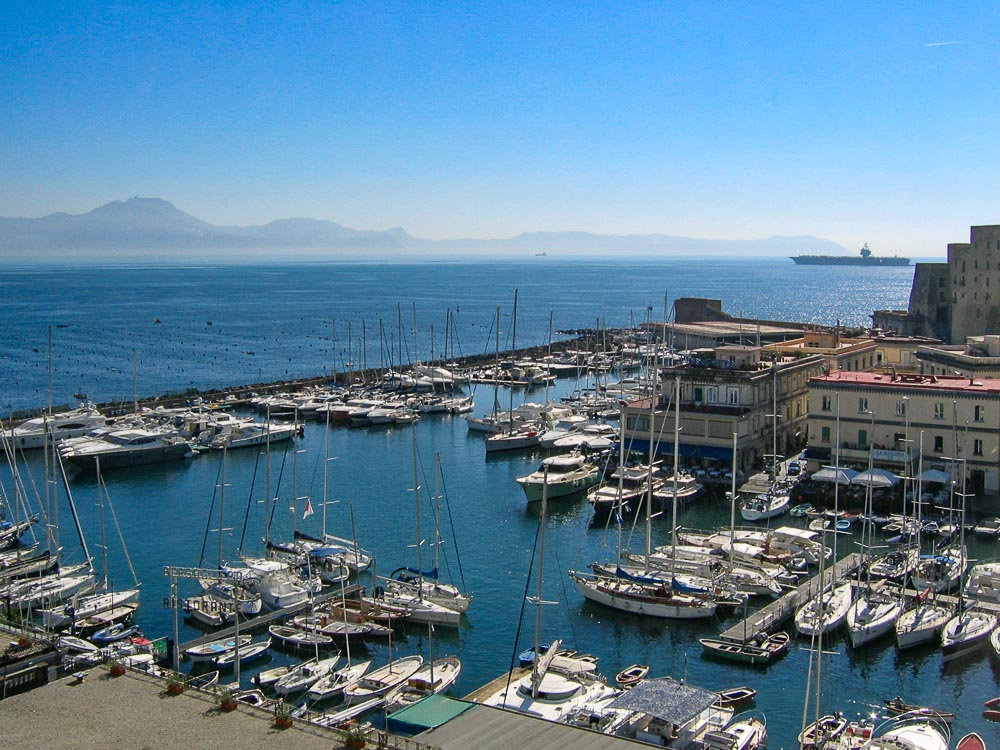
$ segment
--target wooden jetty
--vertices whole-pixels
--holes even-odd
[[[720,639],[741,643],[748,637],[761,632],[771,632],[779,625],[793,615],[795,611],[807,601],[815,596],[824,587],[836,581],[844,580],[860,567],[863,557],[862,553],[852,553],[834,564],[824,571],[822,581],[818,574],[791,590],[761,609],[749,614],[747,618],[720,634]]]

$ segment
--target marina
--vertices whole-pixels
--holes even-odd
[[[432,642],[426,625],[408,623],[388,641],[367,638],[351,657],[385,665],[390,656],[457,654],[463,669],[451,695],[467,696],[513,667],[514,656],[532,644],[524,596],[531,573],[540,502],[527,503],[516,478],[533,473],[548,454],[536,449],[486,456],[482,435],[470,434],[462,414],[425,414],[414,423],[350,428],[315,420],[304,423],[301,437],[274,447],[268,464],[258,448],[202,452],[181,461],[117,468],[98,476],[81,472],[68,477],[86,538],[100,538],[95,509],[100,492],[112,498],[124,538],[142,583],[142,606],[134,617],[147,637],[173,636],[175,612],[179,617],[177,641],[183,648],[236,634],[233,626],[206,633],[170,604],[194,593],[194,581],[178,581],[176,599],[163,567],[212,565],[221,536],[224,560],[263,552],[265,536],[285,541],[301,530],[321,538],[323,530],[352,538],[375,555],[377,570],[353,577],[344,597],[376,590],[378,579],[398,568],[428,567],[434,550],[439,550],[442,579],[461,582],[475,597],[457,627],[435,627]],[[809,657],[809,640],[792,635],[791,648],[780,662],[752,669],[703,657],[698,638],[720,634],[741,641],[744,633],[776,629],[816,587],[814,566],[793,591],[776,600],[757,597],[744,608],[728,607],[700,622],[649,620],[588,602],[573,589],[567,572],[588,565],[610,544],[615,528],[592,522],[592,509],[581,495],[553,499],[548,510],[545,598],[556,603],[545,607],[543,638],[562,638],[573,651],[598,656],[600,672],[611,676],[636,663],[650,665],[649,677],[673,677],[713,691],[747,683],[757,691],[757,707],[766,711],[772,747],[791,747],[800,728]],[[852,684],[844,710],[867,714],[891,696],[955,711],[958,729],[987,731],[974,696],[996,694],[994,666],[986,652],[946,664],[934,648],[897,651],[890,639],[854,650],[841,630],[823,644],[835,653],[824,658],[824,677],[830,685]],[[732,508],[719,481],[679,510],[681,525],[698,529],[727,528]],[[500,403],[570,399],[581,386],[573,376],[526,392],[499,386],[495,399]],[[260,639],[274,621],[341,597],[335,586],[292,612],[267,613],[239,624]],[[857,565],[857,533],[846,532],[838,545],[842,560],[826,572],[829,577],[846,578]],[[254,671],[292,663],[298,657],[272,647],[262,663],[240,675],[249,688]],[[474,416],[490,414],[494,398],[492,383],[460,390],[475,397]],[[413,487],[421,487],[423,560],[418,566]],[[653,545],[670,544],[669,513],[653,520]],[[40,487],[44,463],[40,455],[25,454],[24,472]],[[124,580],[127,566],[123,554],[108,544],[112,578]],[[991,559],[994,541],[970,540],[972,558]],[[60,535],[67,560],[81,559],[68,525]],[[434,504],[440,504],[441,543],[434,542]],[[218,491],[225,484],[224,519],[219,519]],[[224,317],[213,313],[213,329],[224,326]],[[12,486],[8,468],[2,469],[4,486]],[[324,494],[324,473],[328,472],[329,495]],[[416,442],[417,482],[412,466]],[[272,486],[264,488],[267,465]],[[269,498],[273,515],[263,512]],[[305,516],[306,497],[313,512]]]

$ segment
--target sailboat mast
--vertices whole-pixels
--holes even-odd
[[[418,587],[418,598],[423,599],[423,575],[422,552],[422,543],[419,498],[418,465],[418,459],[416,439],[416,434],[414,430],[411,435],[412,439],[413,463],[413,486],[415,510],[416,521],[417,551]]]
[[[675,379],[674,416],[674,478],[672,510],[672,560],[676,561],[677,531],[677,492],[678,488],[677,473],[679,466],[680,415],[680,397],[681,381],[678,374]],[[658,378],[654,376],[654,397],[656,384]]]
[[[545,539],[548,495],[548,469],[546,465],[543,470],[543,486],[541,506],[539,521],[539,563],[537,581],[537,595],[535,619],[535,656],[533,661],[532,684],[532,697],[536,699],[542,675],[539,675],[541,631],[541,609],[544,603],[543,596],[544,562]]]

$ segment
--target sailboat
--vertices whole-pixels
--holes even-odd
[[[559,721],[572,710],[582,705],[612,698],[619,692],[607,685],[605,681],[588,670],[556,671],[552,667],[561,648],[561,641],[557,639],[545,650],[541,645],[541,607],[555,602],[543,600],[545,535],[548,495],[543,491],[538,530],[538,582],[536,595],[526,599],[536,607],[533,655],[530,674],[518,678],[513,670],[503,687],[479,701],[485,705],[516,711],[552,721]]]
[[[859,589],[846,617],[852,647],[858,647],[868,643],[892,631],[897,620],[902,611],[902,593],[890,593],[884,590],[884,581],[872,583],[871,565],[862,563],[865,570],[865,585]],[[866,489],[866,513],[870,515],[872,511],[872,482],[868,481]],[[867,523],[868,535],[868,544],[862,543],[866,556],[870,556],[873,527]],[[869,458],[869,474],[871,473],[874,453],[874,444],[870,439]]]
[[[645,571],[639,574],[631,573],[617,566],[615,575],[590,575],[570,570],[570,576],[579,591],[586,599],[616,609],[655,617],[675,619],[688,619],[709,617],[715,614],[718,601],[707,591],[690,592],[682,590],[673,569],[667,579],[649,568],[648,559],[651,552],[651,506],[652,485],[647,487],[646,508],[646,532]],[[680,381],[678,376],[676,383],[674,451],[675,466],[679,465],[679,415]],[[677,497],[673,497],[673,546],[676,547],[677,537],[676,529]],[[621,558],[621,522],[618,526],[618,557]],[[655,407],[656,395],[655,390],[651,399],[651,412]],[[650,454],[654,449],[652,431],[650,437]],[[624,452],[624,438],[619,451]],[[620,518],[620,511],[616,511],[616,518]]]
[[[539,446],[542,430],[536,424],[528,424],[515,428],[513,421],[514,408],[513,403],[514,386],[511,382],[510,389],[510,408],[509,412],[511,420],[502,431],[487,438],[485,442],[485,447],[487,454],[503,451],[518,450]],[[514,304],[512,316],[512,351],[516,351],[517,313],[518,292],[515,290]]]
[[[220,627],[231,620],[237,610],[246,616],[253,616],[260,613],[263,604],[260,595],[247,589],[238,578],[232,577],[226,578],[198,579],[202,590],[200,594],[188,598],[185,602],[185,608],[193,619],[209,627]],[[228,447],[223,452],[219,471],[220,481],[218,485],[219,492],[218,569],[223,570],[223,550],[226,471],[228,460]],[[198,565],[204,563],[204,555]]]
[[[433,655],[433,625],[428,624],[428,643],[429,657],[419,669],[404,682],[388,693],[386,697],[386,712],[390,713],[404,708],[428,696],[443,693],[456,682],[461,672],[461,662],[458,656],[446,656],[435,659]]]
[[[920,586],[922,566],[912,574],[911,580],[918,594],[915,598],[912,607],[902,612],[895,624],[897,647],[902,650],[936,639],[952,614],[952,608],[928,598],[938,591],[935,585]],[[920,498],[922,494],[923,431],[920,433],[920,459],[917,484],[916,497]],[[922,523],[918,523],[917,548],[920,548],[920,530]],[[923,580],[928,580],[925,574]]]
[[[439,553],[441,544],[438,502],[435,503],[435,565],[431,571],[423,571],[423,565],[419,494],[418,458],[415,432],[412,437],[413,452],[415,517],[417,537],[417,568],[398,568],[391,577],[381,579],[385,585],[383,599],[391,605],[402,605],[412,610],[410,617],[415,621],[457,626],[472,600],[472,596],[462,592],[456,586],[438,581]],[[436,456],[436,476],[440,473],[440,458]]]
[[[135,602],[140,595],[139,583],[126,548],[117,521],[108,491],[98,466],[98,504],[100,519],[103,577],[98,585],[99,593],[85,596],[76,595],[66,604],[58,607],[38,610],[44,627],[52,629],[71,626],[80,621],[100,615],[103,619],[96,620],[102,624],[108,620],[127,619],[138,606]],[[106,504],[110,510],[121,540],[126,560],[131,571],[135,587],[118,591],[114,590],[110,584],[108,560],[108,550],[105,531],[105,510]],[[111,613],[115,613],[118,617],[110,617]]]

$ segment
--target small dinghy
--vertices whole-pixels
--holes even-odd
[[[249,644],[239,649],[239,661],[241,665],[263,658],[266,655],[271,644],[271,639],[268,638],[263,641]],[[221,655],[214,660],[215,665],[221,669],[228,669],[233,668],[237,657],[237,651],[235,651]]]
[[[956,746],[956,750],[987,750],[985,742],[979,734],[973,732],[966,735],[959,740]]]
[[[92,634],[89,640],[95,644],[100,645],[105,645],[127,639],[136,636],[141,635],[140,628],[136,625],[127,625],[124,623],[117,623]]]
[[[647,676],[649,669],[649,665],[633,664],[620,671],[615,678],[616,683],[623,689],[628,689],[636,685],[643,680]]]
[[[219,679],[220,673],[218,669],[195,676],[190,676],[187,680],[187,686],[195,688],[205,690],[217,684]]]
[[[715,701],[714,705],[719,707],[728,708],[736,708],[747,704],[755,700],[758,691],[746,686],[737,687],[718,691],[719,698]]]

